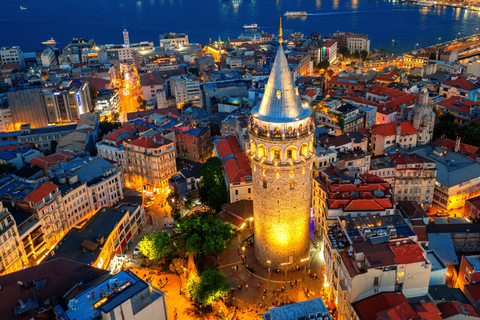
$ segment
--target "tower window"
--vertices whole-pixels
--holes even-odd
[[[292,158],[293,154],[291,149],[289,150],[287,150],[287,157],[288,159]]]
[[[280,159],[281,155],[281,151],[279,150],[274,150],[274,158],[276,159]]]
[[[278,90],[277,89],[276,94],[277,99],[281,99],[281,92],[282,91]]]
[[[264,180],[263,183],[263,188],[267,188],[267,181]]]
[[[289,186],[290,184],[290,190],[294,189],[294,182],[290,182]]]

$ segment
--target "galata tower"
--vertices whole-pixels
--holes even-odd
[[[249,154],[252,160],[253,182],[255,252],[257,260],[265,267],[287,270],[304,265],[309,260],[312,163],[314,155],[313,140],[312,111],[309,106],[303,106],[293,80],[283,48],[282,28],[280,24],[279,46],[271,73],[261,103],[253,108],[248,127],[250,142]]]

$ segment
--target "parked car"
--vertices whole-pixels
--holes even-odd
[[[136,246],[133,252],[134,255],[139,255],[140,253],[140,249],[139,245],[136,245]]]
[[[448,217],[449,215],[449,213],[445,210],[441,209],[443,210],[439,210],[436,214],[437,217]]]

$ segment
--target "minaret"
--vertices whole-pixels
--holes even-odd
[[[129,48],[130,44],[129,39],[129,33],[126,28],[124,28],[123,33],[124,43],[124,47]]]
[[[309,260],[312,163],[314,155],[313,144],[312,109],[308,106],[302,106],[297,88],[295,88],[286,57],[282,46],[283,36],[280,19],[279,46],[272,70],[261,103],[253,108],[248,127],[250,139],[249,155],[252,160],[252,169],[254,215],[255,256],[264,267],[290,270],[295,267],[303,265]]]

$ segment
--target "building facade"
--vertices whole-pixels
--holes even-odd
[[[26,260],[23,244],[20,239],[15,220],[6,208],[5,209],[0,201],[0,270],[0,274],[15,272],[22,269]]]
[[[311,191],[312,163],[314,158],[313,137],[313,127],[311,121],[312,109],[302,106],[300,99],[292,78],[282,44],[282,33],[280,29],[280,44],[261,104],[253,108],[249,124],[250,144],[249,154],[252,160],[254,215],[255,253],[258,260],[264,267],[276,267],[280,269],[303,265],[309,260]]]

